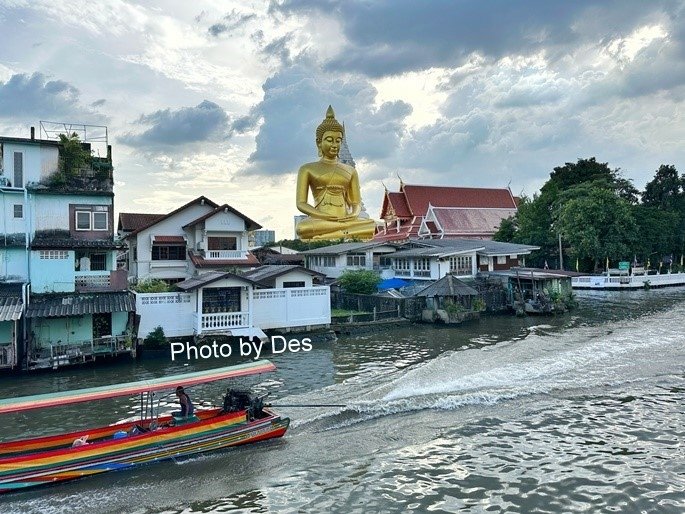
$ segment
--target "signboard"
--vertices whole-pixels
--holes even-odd
[[[628,261],[621,261],[620,263],[619,261],[618,268],[620,270],[629,270],[630,268],[630,262]]]

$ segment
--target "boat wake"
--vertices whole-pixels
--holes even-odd
[[[437,358],[409,368],[386,368],[373,375],[350,380],[304,395],[283,399],[283,403],[344,403],[347,407],[334,409],[313,409],[305,414],[300,408],[297,413],[283,409],[294,417],[293,428],[305,429],[310,426],[322,430],[335,429],[384,416],[428,409],[439,410],[455,410],[468,406],[490,406],[525,397],[561,394],[601,387],[606,389],[642,380],[654,374],[654,367],[660,367],[659,373],[677,373],[683,370],[676,368],[683,359],[672,359],[673,352],[682,352],[681,335],[685,326],[681,320],[685,309],[681,309],[650,316],[649,329],[644,328],[641,319],[608,323],[601,327],[580,327],[562,334],[550,334],[540,331],[532,332],[523,339],[478,349],[446,352]]]

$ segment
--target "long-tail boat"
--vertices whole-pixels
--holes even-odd
[[[56,435],[0,442],[0,493],[80,478],[114,470],[120,470],[147,463],[178,458],[283,436],[289,425],[289,419],[280,417],[264,406],[261,398],[251,398],[243,392],[229,390],[222,407],[197,410],[192,416],[180,417],[159,414],[159,399],[155,415],[155,393],[219,380],[246,376],[274,370],[275,366],[266,359],[245,364],[154,379],[98,387],[0,400],[0,414],[141,394],[141,417],[137,420]]]

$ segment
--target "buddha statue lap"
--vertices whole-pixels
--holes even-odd
[[[316,142],[321,160],[305,164],[299,169],[297,181],[296,202],[298,210],[309,216],[298,224],[296,230],[299,238],[304,240],[317,239],[358,239],[367,240],[372,238],[375,230],[374,220],[358,218],[362,207],[359,180],[356,169],[339,161],[338,156],[344,135],[344,127],[335,119],[333,109],[329,106],[324,120],[316,130]],[[310,189],[314,200],[313,205],[307,201]]]

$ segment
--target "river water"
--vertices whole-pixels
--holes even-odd
[[[128,471],[111,473],[54,487],[4,496],[0,500],[0,513],[48,513],[389,512],[632,512],[685,513],[685,288],[628,292],[579,294],[580,308],[563,316],[539,318],[491,317],[452,329],[421,325],[318,344],[309,353],[286,353],[270,357],[279,371],[242,381],[259,393],[269,392],[272,403],[332,403],[348,405],[343,408],[280,408],[293,422],[285,438],[177,462],[155,464]],[[1,397],[21,395],[139,379],[233,363],[239,360],[196,361],[187,366],[164,359],[0,380]],[[3,416],[0,432],[4,440],[27,433],[43,434],[112,422],[136,414],[138,400],[126,398]],[[194,400],[220,401],[225,384],[208,384],[191,390]]]

